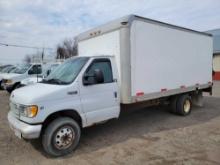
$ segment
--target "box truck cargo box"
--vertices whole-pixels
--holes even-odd
[[[179,27],[156,21],[137,16],[131,15],[96,28],[77,36],[78,42],[79,55],[91,56],[98,55],[112,55],[115,57],[120,78],[121,102],[126,104],[138,101],[153,99],[158,97],[171,95],[188,91],[205,88],[209,87],[212,80],[212,39],[211,35]]]

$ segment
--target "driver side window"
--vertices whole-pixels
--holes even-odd
[[[94,76],[94,71],[97,69],[101,70],[103,74],[104,80],[103,84],[104,83],[109,83],[113,82],[113,76],[112,72],[111,63],[109,59],[100,59],[98,60],[94,60],[89,67],[86,72],[86,75],[89,75],[87,81],[91,83],[92,84],[98,84],[95,81],[94,77],[93,74]]]

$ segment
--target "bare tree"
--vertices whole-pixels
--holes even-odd
[[[56,59],[64,59],[65,57],[65,53],[66,55],[65,50],[61,45],[58,45],[57,48],[57,52]]]
[[[31,57],[30,55],[26,55],[24,58],[24,62],[27,63],[31,63],[32,58]]]
[[[73,56],[77,56],[78,52],[77,48],[77,44],[76,40],[72,39],[65,39],[61,45],[60,43],[57,47],[57,54],[56,58],[59,59],[64,59],[69,58]]]

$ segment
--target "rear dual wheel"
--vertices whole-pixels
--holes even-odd
[[[175,113],[179,115],[184,116],[189,115],[191,112],[192,104],[191,97],[188,95],[187,94],[183,95],[177,96],[171,99],[171,112]]]

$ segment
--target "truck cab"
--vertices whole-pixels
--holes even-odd
[[[118,89],[118,74],[115,63],[114,57],[110,56],[94,56],[92,57],[75,57],[67,61],[61,65],[45,79],[42,82],[38,83],[18,89],[12,92],[10,99],[10,111],[8,115],[8,119],[11,127],[17,136],[26,139],[33,139],[42,137],[42,143],[46,152],[51,155],[56,156],[60,156],[68,153],[75,149],[79,141],[81,128],[87,127],[100,122],[119,117],[120,109],[120,98]]]
[[[41,74],[42,72],[42,64],[32,63],[34,64],[22,64],[17,66],[15,70],[11,73],[7,74],[2,77],[2,82],[1,86],[10,93],[15,89],[16,89],[20,86],[20,82],[24,79],[30,77],[36,77],[36,76]]]

